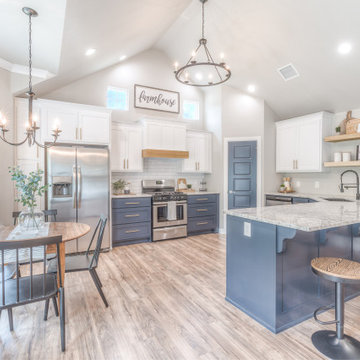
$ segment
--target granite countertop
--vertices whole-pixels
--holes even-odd
[[[196,191],[194,192],[185,193],[189,196],[196,195],[206,195],[219,194],[219,192],[203,191]]]
[[[346,202],[338,202],[320,201],[320,202],[286,205],[228,210],[224,211],[228,215],[235,216],[251,220],[268,223],[285,227],[292,228],[308,232],[326,229],[360,223],[360,201]]]
[[[127,194],[116,195],[112,194],[111,197],[114,198],[129,198],[146,197],[150,197],[153,195],[140,193],[138,194],[131,194],[127,195]]]
[[[302,193],[295,192],[293,193],[289,193],[271,192],[267,192],[266,195],[283,196],[290,197],[305,198],[309,198],[319,202],[327,202],[328,204],[328,200],[323,199],[325,198],[340,198],[355,201],[355,195],[339,194],[322,194]]]

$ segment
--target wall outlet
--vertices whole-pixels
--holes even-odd
[[[319,181],[315,181],[314,185],[315,189],[319,189],[320,187],[320,182]]]
[[[251,223],[248,222],[244,222],[244,236],[251,237]]]
[[[295,186],[297,187],[295,188],[300,188],[301,184],[301,182],[300,181],[296,181]]]

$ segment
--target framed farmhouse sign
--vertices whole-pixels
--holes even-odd
[[[172,91],[156,88],[144,86],[139,85],[135,84],[134,89],[134,104],[135,108],[147,109],[167,112],[174,113],[180,113],[180,96],[179,92]]]

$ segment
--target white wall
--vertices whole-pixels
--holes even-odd
[[[14,155],[14,147],[5,143],[0,139],[0,190],[1,188],[0,197],[0,224],[9,225],[11,224],[12,220],[13,202],[14,203],[12,182],[8,171],[8,167],[13,165]],[[7,138],[11,141],[13,137],[13,100],[11,92],[11,73],[0,68],[0,112],[6,116],[7,120],[7,126],[10,131],[8,134]]]
[[[173,179],[177,181],[178,178],[186,178],[187,184],[191,184],[193,189],[198,191],[203,174],[187,174],[181,173],[182,163],[182,159],[172,159],[150,158],[145,158],[144,161],[144,173],[112,173],[112,181],[117,181],[115,180],[121,179],[125,180],[130,183],[130,191],[133,193],[142,193],[141,184],[141,180],[146,179]]]
[[[106,106],[106,95],[108,86],[123,88],[128,88],[130,97],[129,111],[124,111],[114,110],[112,116],[112,120],[121,122],[136,121],[144,117],[163,118],[177,120],[183,120],[181,115],[134,108],[134,84],[156,87],[180,92],[181,103],[184,99],[189,100],[196,100],[200,101],[200,121],[188,121],[188,128],[203,129],[203,95],[201,90],[194,87],[183,85],[176,80],[173,73],[172,62],[164,53],[158,50],[147,50],[125,61],[93,74],[43,96],[44,98],[93,105]]]
[[[355,195],[356,191],[355,189],[351,189],[347,190],[342,194],[339,189],[340,180],[340,176],[342,172],[348,169],[352,169],[356,171],[360,174],[360,169],[357,167],[346,167],[342,168],[327,168],[323,173],[314,173],[296,174],[290,173],[283,176],[291,176],[293,186],[296,191],[313,194]],[[331,159],[332,161],[334,152],[343,152],[347,151],[351,152],[352,160],[355,160],[356,145],[358,145],[360,141],[353,141],[336,143],[331,143],[327,144]],[[335,129],[344,118],[346,118],[346,112],[335,113],[332,128],[332,135],[335,135]],[[351,174],[346,174],[344,177],[344,181],[354,183],[356,178]],[[352,114],[354,118],[360,118],[360,109],[355,109]],[[315,189],[315,181],[318,181],[320,185],[319,189]],[[273,192],[276,188],[273,190],[268,189]]]

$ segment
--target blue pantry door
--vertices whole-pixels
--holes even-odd
[[[230,142],[228,146],[228,209],[255,207],[257,202],[257,141],[241,141],[239,142]]]

